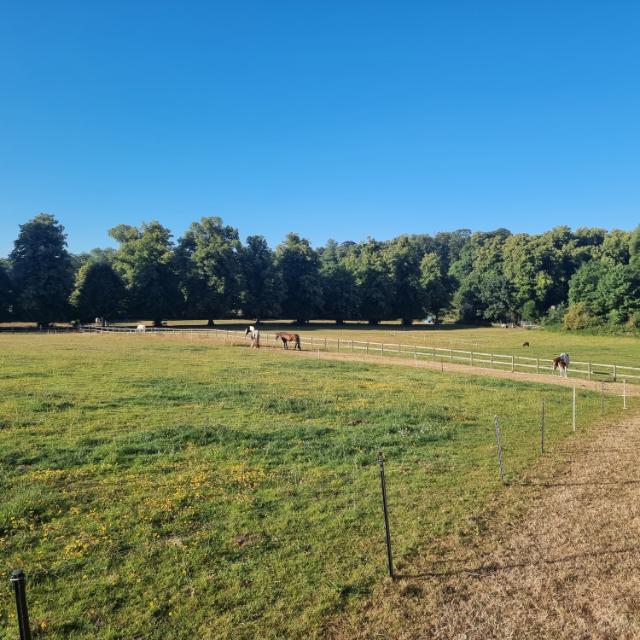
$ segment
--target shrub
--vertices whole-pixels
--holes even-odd
[[[567,330],[576,330],[585,329],[594,325],[595,323],[595,318],[590,313],[584,303],[577,303],[569,306],[564,316],[564,325]]]

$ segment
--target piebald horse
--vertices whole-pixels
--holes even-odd
[[[567,377],[567,371],[569,364],[570,360],[568,354],[563,352],[557,357],[553,359],[553,371],[558,369],[560,373],[561,377]]]
[[[276,334],[275,341],[282,340],[284,349],[288,349],[288,343],[293,341],[294,345],[294,350],[296,349],[301,350],[300,338],[298,334],[294,334],[285,332],[280,332]]]
[[[260,334],[259,330],[252,325],[247,328],[245,332],[245,337],[249,334],[251,341],[251,348],[260,348]]]

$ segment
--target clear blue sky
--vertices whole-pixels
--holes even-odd
[[[219,215],[245,236],[259,232],[275,245],[289,231],[297,231],[318,246],[328,239],[388,238],[403,233],[431,233],[463,227],[538,232],[557,225],[633,228],[640,220],[640,3],[630,1],[432,2],[319,1],[313,2],[150,2],[128,1],[106,2],[5,2],[0,18],[0,256],[9,252],[20,224],[41,211],[54,213],[67,229],[73,252],[109,245],[108,227],[157,218],[179,236],[190,222],[205,215]]]

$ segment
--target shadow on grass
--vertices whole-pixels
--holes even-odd
[[[632,553],[638,553],[640,546],[635,545],[616,549],[608,549],[582,553],[570,554],[562,557],[521,562],[503,563],[489,563],[474,567],[465,567],[442,571],[433,570],[410,574],[396,573],[396,580],[410,579],[451,577],[461,575],[467,575],[475,577],[488,577],[501,572],[531,567],[543,567],[595,558],[601,558]],[[443,560],[431,562],[435,565],[463,564],[466,560]]]

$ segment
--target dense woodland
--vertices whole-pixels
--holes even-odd
[[[635,329],[640,326],[640,226],[632,231],[558,227],[539,235],[513,234],[504,228],[489,232],[472,232],[466,229],[429,235],[403,235],[388,241],[334,242],[314,250],[309,241],[292,232],[273,250],[262,236],[249,236],[243,245],[236,230],[214,216],[192,223],[184,236],[173,242],[171,231],[155,221],[138,226],[120,225],[108,231],[119,246],[78,255],[69,254],[64,229],[52,215],[42,214],[22,225],[9,258],[0,261],[0,321],[29,321],[44,325],[57,321],[92,321],[96,316],[113,320],[148,318],[159,324],[165,319],[245,317],[250,319],[289,318],[303,324],[311,319],[363,320],[373,324],[390,319],[401,319],[405,324],[429,314],[440,320],[446,313],[465,323],[536,321],[578,329],[597,327]]]

